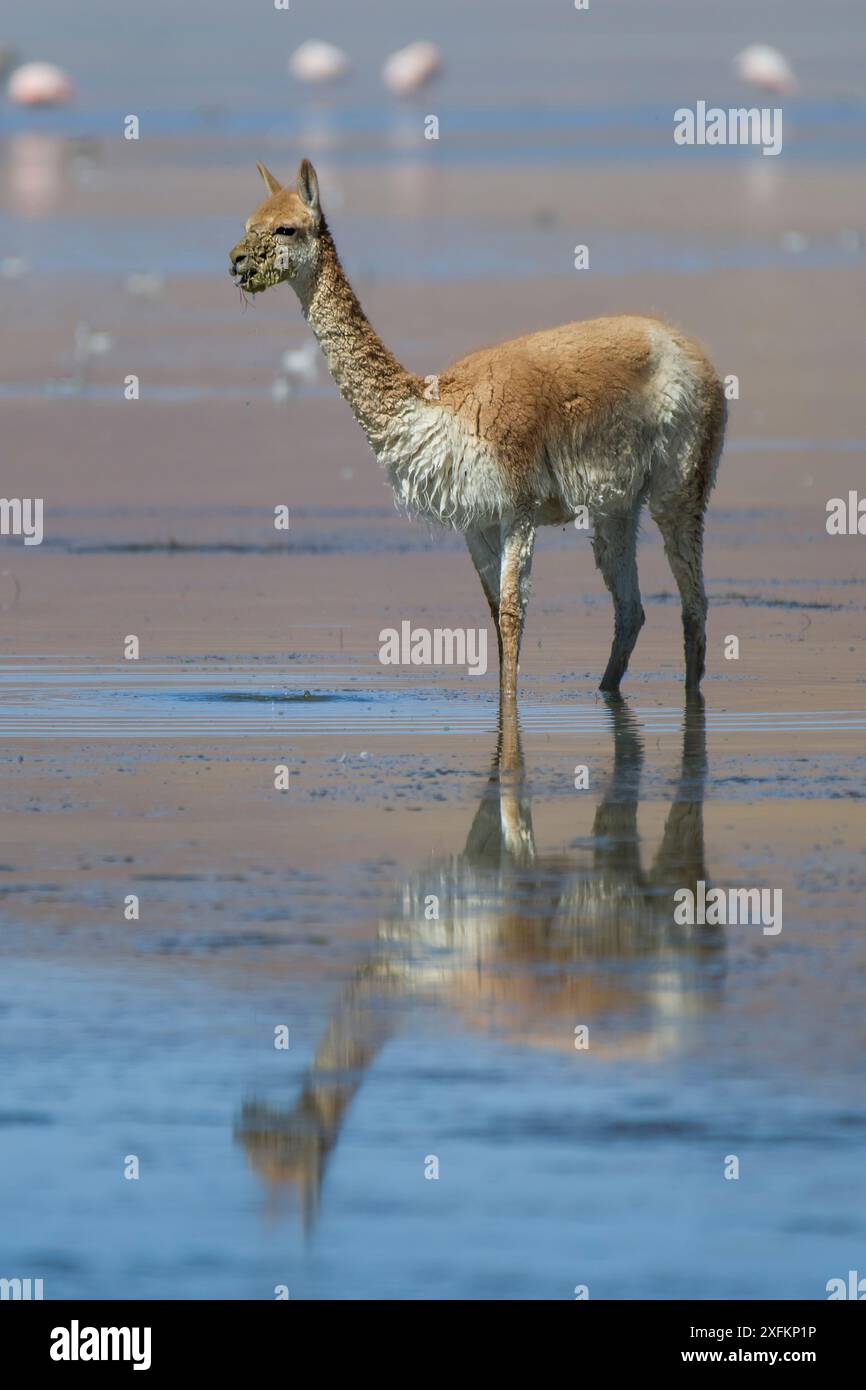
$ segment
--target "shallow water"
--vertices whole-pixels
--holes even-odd
[[[349,247],[364,246],[363,260],[350,256],[349,269],[383,283],[426,282],[546,277],[555,273],[570,278],[573,274],[573,238],[569,226],[540,227],[530,220],[526,227],[503,227],[499,222],[437,227],[435,236],[420,237],[415,224],[399,222],[382,229],[371,219],[340,217],[341,240]],[[645,232],[609,231],[593,245],[592,275],[617,276],[629,273],[691,275],[723,271],[792,270],[826,272],[866,266],[866,237],[851,231],[815,237],[795,253],[765,237],[663,237]],[[184,219],[151,216],[121,241],[96,218],[79,217],[64,233],[64,265],[68,274],[124,277],[132,268],[158,265],[166,276],[201,277],[225,273],[226,249],[237,236],[237,217],[212,218],[202,222],[200,241],[190,245]],[[51,261],[55,231],[49,226],[32,226],[26,217],[0,216],[0,245],[10,249],[26,246],[27,265],[33,269]],[[203,342],[202,351],[211,357],[219,344]]]
[[[362,662],[352,667],[296,662],[276,673],[272,663],[149,663],[146,669],[47,660],[36,663],[0,663],[0,734],[9,739],[139,738],[240,738],[270,735],[278,724],[281,736],[341,734],[363,736],[492,734],[498,727],[498,706],[487,690],[475,697],[453,691],[444,700],[441,688],[419,686],[398,695],[386,678],[371,668]],[[708,731],[751,733],[854,732],[866,729],[866,709],[733,709],[721,704],[705,715]],[[573,692],[563,688],[557,701],[542,703],[526,697],[521,704],[521,727],[532,733],[597,733],[607,728],[610,712],[599,697],[575,701]],[[674,732],[682,714],[678,707],[633,707],[635,725],[645,734]],[[832,604],[806,605],[832,609]],[[289,674],[290,684],[278,680]],[[644,683],[653,675],[643,672]]]
[[[219,867],[194,844],[216,830],[192,781],[215,753],[183,758],[173,791],[161,790],[159,743],[44,755],[43,815],[61,815],[49,786],[65,767],[73,777],[70,807],[88,826],[86,859],[14,843],[0,874],[5,953],[0,1010],[3,1044],[5,1165],[18,1197],[3,1238],[6,1264],[46,1281],[47,1296],[268,1298],[283,1283],[295,1298],[569,1298],[581,1282],[597,1297],[821,1297],[826,1280],[855,1265],[864,1232],[859,1186],[863,1152],[863,1019],[851,984],[866,968],[861,927],[862,856],[822,809],[794,860],[791,825],[761,817],[759,834],[729,816],[739,777],[754,799],[769,713],[600,704],[574,723],[598,789],[575,793],[562,773],[575,754],[551,708],[525,710],[526,756],[509,725],[497,751],[479,710],[479,745],[453,743],[421,791],[426,759],[374,751],[380,731],[367,702],[302,763],[312,787],[286,810],[282,856],[261,838],[274,801],[261,787],[240,817]],[[301,822],[333,775],[343,738],[363,730],[372,748],[361,856],[349,840],[312,860]],[[771,936],[760,925],[676,926],[671,890],[698,881],[782,887],[785,925]],[[166,729],[177,735],[177,705],[203,702],[235,737],[224,765],[229,777],[252,757],[232,719],[257,695],[245,670],[210,694],[200,672],[187,673],[196,690],[139,696],[166,703]],[[114,794],[121,823],[103,817],[91,796],[120,758],[153,811],[182,788],[191,819],[164,808],[144,842],[123,832],[124,794]],[[394,850],[393,796],[406,777],[415,783],[405,809],[429,816],[429,852]],[[864,727],[861,715],[790,715],[788,745],[805,763],[813,731]],[[141,895],[141,921],[116,925],[124,893]],[[89,672],[85,688],[105,706],[104,676]],[[138,1182],[121,1176],[128,1154],[140,1158]],[[722,1177],[730,1154],[742,1164],[738,1183]],[[356,786],[364,765],[354,753],[345,774]],[[354,700],[310,705],[348,715]],[[274,1049],[274,1029],[289,1028],[289,1050]],[[589,1049],[575,1049],[576,1027],[589,1027]]]

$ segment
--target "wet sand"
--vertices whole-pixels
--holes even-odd
[[[653,711],[624,710],[578,738],[540,732],[524,740],[526,783],[487,781],[496,738],[347,736],[231,741],[12,743],[4,781],[4,1115],[8,1152],[23,1174],[7,1257],[44,1273],[53,1296],[268,1297],[279,1282],[301,1298],[567,1297],[573,1283],[588,1281],[595,1297],[821,1297],[824,1271],[844,1267],[858,1238],[856,1223],[862,1128],[862,733],[710,734],[652,733]],[[783,890],[784,926],[774,938],[753,927],[674,929],[670,889],[703,875],[714,884],[765,884]],[[739,1154],[744,1178],[735,1198],[722,1182],[722,1161]],[[292,766],[291,790],[282,796],[270,789],[275,756]],[[143,1174],[135,1191],[119,1175],[126,1154],[139,1154]],[[123,921],[126,894],[140,895],[141,920]],[[588,791],[572,789],[576,762],[591,769]],[[428,1154],[441,1161],[438,1187],[422,1177]],[[274,1052],[274,1028],[289,1027],[290,1050]],[[589,1027],[590,1050],[574,1051],[576,1026]],[[429,893],[439,898],[439,921],[425,920]]]
[[[473,346],[567,318],[628,310],[655,313],[686,326],[741,383],[708,523],[706,570],[711,603],[706,709],[683,708],[679,610],[656,530],[647,522],[639,559],[647,617],[620,706],[597,695],[612,619],[585,533],[552,528],[540,536],[522,664],[521,745],[510,729],[498,764],[493,641],[487,675],[381,667],[378,633],[405,620],[429,627],[479,626],[486,610],[460,538],[399,517],[362,437],[323,373],[273,400],[282,353],[308,340],[288,291],[243,308],[223,271],[226,251],[257,195],[250,138],[150,141],[135,170],[106,142],[91,180],[73,179],[62,159],[29,218],[27,164],[55,156],[6,140],[0,213],[11,254],[31,257],[31,269],[0,282],[7,334],[0,346],[5,495],[45,497],[44,545],[3,540],[0,586],[1,1116],[10,1207],[3,1214],[5,1268],[45,1279],[46,1297],[270,1298],[285,1283],[294,1298],[569,1298],[585,1282],[594,1298],[815,1297],[862,1258],[863,870],[866,580],[861,538],[826,535],[825,502],[859,485],[866,434],[862,402],[863,168],[799,162],[583,163],[414,159],[372,171],[325,149],[322,184],[339,244],[374,323],[410,367],[426,375]],[[695,881],[782,890],[784,928],[676,926],[672,892]],[[76,364],[72,343],[77,323],[112,336],[107,353]],[[129,295],[123,275],[158,268],[166,281],[150,300]],[[285,173],[298,157],[289,138],[267,160]],[[571,270],[575,242],[590,244],[593,271]],[[121,399],[126,374],[140,375],[141,400]],[[140,1181],[123,1181],[125,1155],[140,1157]],[[277,504],[292,510],[288,534],[272,527]],[[141,660],[123,661],[123,639],[135,633]],[[722,1177],[729,1154],[742,1162],[739,1182]],[[274,790],[275,765],[289,768],[289,791]],[[139,920],[124,920],[127,895],[139,896]]]

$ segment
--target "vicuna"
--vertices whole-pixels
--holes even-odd
[[[638,583],[636,548],[639,518],[645,502],[658,525],[682,601],[686,688],[697,689],[705,668],[706,599],[701,568],[704,516],[724,438],[725,400],[722,385],[700,346],[655,318],[619,316],[566,324],[482,349],[451,365],[430,382],[405,370],[372,329],[341,266],[321,208],[317,175],[304,159],[294,189],[285,188],[259,163],[268,195],[247,221],[245,235],[230,253],[230,271],[244,291],[255,294],[286,280],[294,288],[340,392],[348,402],[402,504],[415,515],[453,526],[463,533],[493,616],[499,642],[501,698],[514,700],[536,527],[567,523],[585,506],[592,522],[594,556],[614,603],[614,638],[601,689],[617,691],[645,618]]]

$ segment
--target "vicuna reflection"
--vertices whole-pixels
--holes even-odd
[[[622,697],[607,696],[614,743],[613,773],[595,812],[591,835],[564,852],[544,854],[537,848],[517,713],[512,705],[503,711],[494,763],[462,852],[417,870],[403,885],[399,911],[380,928],[380,947],[349,984],[330,1023],[295,1104],[284,1109],[255,1102],[246,1103],[236,1132],[252,1165],[270,1187],[297,1186],[308,1223],[317,1211],[323,1174],[349,1106],[379,1050],[401,1023],[401,1004],[413,997],[437,998],[454,1010],[465,1028],[486,1030],[510,1043],[575,1052],[575,1028],[589,1027],[589,1049],[574,1056],[578,1066],[616,1057],[651,1058],[678,1047],[694,1013],[713,1006],[721,974],[723,935],[717,928],[675,926],[673,893],[705,879],[703,803],[707,771],[703,697],[694,695],[686,703],[679,775],[657,853],[645,870],[637,826],[643,746],[638,724]]]

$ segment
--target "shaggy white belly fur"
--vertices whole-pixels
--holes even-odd
[[[573,421],[563,409],[563,425],[557,435],[547,437],[541,458],[525,460],[529,471],[520,482],[522,495],[517,498],[491,445],[468,429],[446,403],[411,400],[391,423],[386,437],[374,446],[379,462],[385,467],[399,505],[411,514],[464,531],[495,525],[518,504],[536,512],[539,524],[561,524],[583,507],[600,516],[628,511],[651,483],[660,491],[676,490],[695,461],[701,426],[700,386],[691,363],[676,344],[662,333],[658,334],[656,368],[643,391],[602,421]]]
[[[509,509],[510,499],[505,488],[502,470],[489,446],[475,435],[468,433],[451,410],[442,405],[413,402],[400,416],[383,447],[376,451],[380,463],[385,467],[399,505],[415,515],[463,530],[497,521]]]

